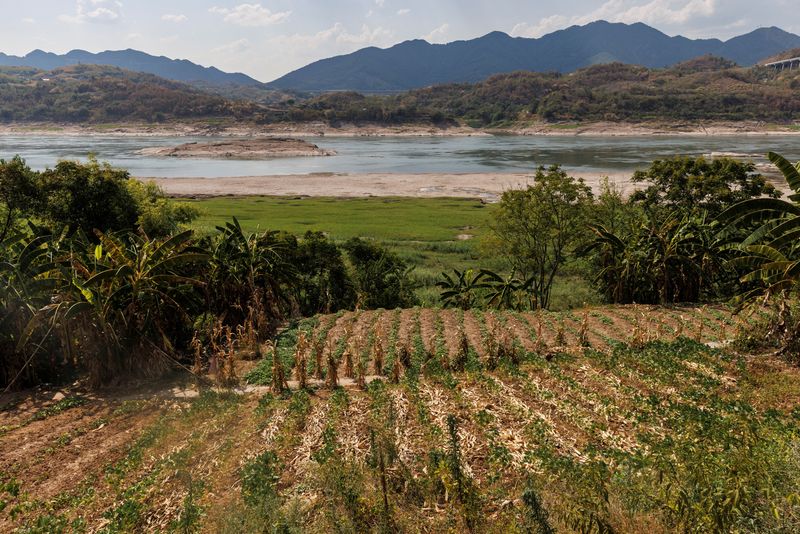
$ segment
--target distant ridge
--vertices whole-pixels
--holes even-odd
[[[96,123],[137,122],[158,123],[172,121],[188,121],[212,119],[255,119],[263,108],[256,103],[230,99],[198,89],[185,83],[169,80],[147,73],[130,71],[111,66],[82,64],[45,70],[28,67],[0,67],[0,123],[24,122],[73,123],[91,124]]]
[[[288,74],[268,84],[275,89],[318,92],[333,91],[388,92],[409,90],[442,83],[477,82],[495,74],[524,70],[545,72],[554,71],[565,73],[598,63],[621,62],[655,68],[667,67],[696,57],[710,54],[747,66],[791,48],[800,47],[800,37],[775,27],[758,29],[726,41],[715,39],[690,39],[680,36],[671,37],[643,23],[627,24],[598,21],[582,26],[574,26],[537,38],[515,38],[501,32],[493,32],[476,39],[439,45],[420,40],[407,41],[385,49],[370,47],[348,54],[318,61]]]
[[[124,50],[93,53],[82,50],[74,50],[62,55],[36,50],[22,57],[7,55],[0,52],[0,66],[24,66],[47,70],[79,64],[88,64],[112,66],[132,71],[152,74],[166,79],[188,83],[199,83],[215,86],[235,85],[260,86],[262,83],[242,73],[226,73],[214,67],[204,67],[187,60],[178,60],[160,56],[155,56],[136,50],[128,49]]]

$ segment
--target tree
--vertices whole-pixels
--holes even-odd
[[[355,304],[356,296],[354,286],[343,257],[341,249],[321,232],[308,231],[301,240],[291,234],[283,233],[275,233],[274,238],[283,245],[285,261],[293,266],[295,276],[289,290],[300,315],[311,316],[321,313],[334,313],[343,309],[352,309]]]
[[[533,184],[524,189],[506,191],[502,196],[491,227],[490,246],[507,259],[514,271],[519,272],[527,280],[531,290],[531,307],[536,308],[548,308],[553,281],[576,247],[587,235],[587,210],[593,198],[591,190],[582,180],[570,176],[558,166],[547,167],[538,167]]]
[[[127,186],[130,176],[127,171],[113,168],[107,163],[99,163],[93,157],[86,163],[71,161],[61,161],[52,169],[48,169],[41,173],[39,181],[44,203],[39,214],[47,223],[66,226],[70,233],[81,230],[87,235],[94,235],[94,230],[107,231],[127,230],[136,228],[139,212],[136,200]]]
[[[681,157],[654,161],[646,171],[637,171],[632,178],[634,182],[652,184],[630,196],[632,201],[640,204],[649,212],[661,218],[677,210],[684,214],[696,215],[704,211],[711,217],[715,217],[728,207],[748,199],[764,197],[779,198],[782,194],[760,174],[756,173],[754,164],[750,162],[746,163],[729,158],[718,158],[710,161],[703,158]]]
[[[58,227],[65,226],[70,234],[80,230],[86,235],[93,236],[95,229],[104,232],[142,229],[151,238],[165,237],[181,230],[199,215],[199,211],[188,203],[176,202],[168,198],[154,182],[142,182],[131,179],[127,171],[113,168],[106,163],[99,163],[91,157],[88,162],[61,161],[54,168],[41,172],[32,171],[19,156],[8,162],[0,160],[0,203],[5,211],[0,225],[0,243],[5,238],[18,217],[30,217]]]
[[[22,158],[16,156],[10,161],[0,160],[0,201],[5,212],[0,230],[0,242],[4,241],[18,217],[31,213],[39,202],[38,190],[36,186],[36,175],[26,164]]]
[[[129,179],[126,183],[128,191],[134,200],[138,214],[136,225],[147,235],[152,238],[164,237],[178,232],[199,216],[199,211],[193,206],[185,202],[176,202],[168,198],[160,187],[154,181],[144,182]]]

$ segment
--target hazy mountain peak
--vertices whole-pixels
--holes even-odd
[[[657,68],[668,67],[703,55],[713,55],[746,66],[790,48],[800,47],[800,37],[777,28],[761,28],[722,43],[719,39],[691,39],[681,36],[670,36],[643,23],[628,24],[598,20],[582,26],[573,26],[536,38],[514,38],[500,31],[494,31],[475,39],[435,45],[419,40],[407,41],[386,49],[371,49],[368,55],[360,51],[319,61],[288,74],[270,84],[274,88],[307,91],[337,91],[350,90],[366,92],[400,91],[442,83],[457,82],[476,82],[497,74],[521,70],[570,72],[598,63],[619,62]]]
[[[148,73],[172,80],[184,82],[199,82],[210,85],[262,85],[259,81],[240,73],[226,73],[214,67],[204,67],[187,60],[170,59],[164,56],[154,56],[138,50],[128,48],[124,50],[110,50],[94,53],[79,49],[75,49],[60,55],[36,49],[22,57],[0,54],[0,66],[24,66],[47,70],[79,63],[113,66],[133,71]]]

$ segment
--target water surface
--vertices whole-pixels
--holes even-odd
[[[561,164],[568,170],[603,173],[630,171],[646,167],[654,159],[683,155],[693,156],[726,153],[736,154],[743,159],[763,160],[763,155],[772,150],[783,154],[793,161],[800,160],[800,136],[761,136],[599,137],[589,136],[567,137],[501,136],[460,137],[397,137],[345,138],[319,137],[306,139],[322,147],[335,150],[339,155],[329,157],[280,158],[263,161],[179,159],[144,156],[137,152],[146,147],[179,145],[188,142],[211,142],[217,139],[206,137],[149,137],[34,135],[0,135],[0,158],[21,154],[33,168],[42,169],[61,159],[84,159],[92,152],[99,159],[130,170],[134,176],[170,178],[175,177],[222,177],[321,173],[525,173],[541,165]]]

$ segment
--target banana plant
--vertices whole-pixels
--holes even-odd
[[[295,273],[292,267],[284,261],[281,246],[272,238],[270,233],[258,234],[245,232],[236,217],[217,228],[219,233],[212,247],[208,277],[208,306],[219,312],[226,323],[233,325],[243,323],[250,307],[255,304],[273,319],[280,319],[289,303],[285,285],[295,279]]]
[[[768,198],[751,199],[734,205],[720,214],[719,219],[725,226],[725,233],[730,234],[741,228],[754,228],[741,242],[729,248],[738,252],[738,256],[729,262],[731,266],[745,272],[740,280],[751,285],[750,289],[741,294],[738,299],[741,304],[750,302],[760,296],[785,296],[797,287],[800,276],[800,162],[793,164],[780,155],[770,151],[768,158],[781,172],[792,193],[788,196],[788,200]]]
[[[52,258],[52,251],[56,238],[48,234],[42,234],[30,236],[19,232],[11,232],[0,244],[0,371],[2,383],[11,386],[25,371],[27,379],[33,379],[33,367],[28,364],[47,347],[48,339],[41,339],[37,348],[27,345],[27,339],[38,334],[36,318],[38,310],[49,303],[59,282],[48,276],[57,266]]]
[[[474,306],[479,293],[489,286],[482,280],[488,275],[483,271],[475,271],[471,269],[466,269],[461,271],[454,269],[454,277],[444,272],[440,273],[443,279],[436,283],[437,287],[441,288],[440,298],[444,307],[451,307],[460,308],[466,310]]]
[[[170,338],[191,320],[187,310],[199,301],[201,281],[190,275],[186,265],[208,261],[209,255],[191,246],[192,231],[185,231],[164,240],[152,240],[136,234],[115,235],[97,232],[99,244],[86,246],[82,251],[73,251],[61,261],[54,275],[60,281],[60,289],[56,297],[36,313],[40,322],[61,326],[59,332],[70,336],[64,342],[82,353],[95,382],[105,381],[118,371],[145,371],[155,367],[164,367],[176,351]]]
[[[719,259],[719,247],[704,217],[687,215],[682,217],[674,215],[660,222],[650,220],[644,221],[626,233],[616,234],[601,226],[589,226],[596,237],[578,253],[582,255],[593,253],[598,269],[595,281],[611,302],[620,303],[670,303],[678,301],[698,301],[703,289],[718,283],[722,270]]]
[[[524,281],[518,279],[513,271],[508,277],[504,278],[500,275],[492,271],[483,269],[481,272],[486,280],[485,285],[488,290],[486,297],[488,306],[498,309],[506,309],[519,310],[522,306],[522,300],[520,296],[522,292],[527,291],[530,287],[532,280]]]

